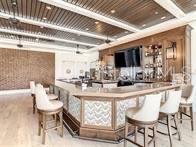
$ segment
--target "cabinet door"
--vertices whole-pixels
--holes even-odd
[[[112,83],[108,84],[103,84],[103,88],[116,88],[117,87],[117,83]]]

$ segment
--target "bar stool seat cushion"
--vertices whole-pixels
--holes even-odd
[[[192,103],[191,99],[189,99],[182,97],[180,103],[181,104],[186,104],[184,105],[192,104]]]
[[[49,100],[55,100],[59,97],[57,95],[53,94],[47,94]]]
[[[127,109],[126,114],[127,117],[133,119],[135,118],[135,116],[139,110],[139,107],[135,107]]]
[[[51,101],[51,102],[53,106],[53,108],[54,110],[59,109],[62,107],[63,107],[63,103],[62,102],[57,100],[55,100]]]

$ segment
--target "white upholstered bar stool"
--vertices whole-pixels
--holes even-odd
[[[35,95],[35,81],[30,81],[30,87],[31,95],[33,98],[33,113],[35,113],[36,103],[36,102],[35,98],[36,100]],[[57,100],[58,98],[58,96],[53,94],[47,94],[47,95],[50,101],[51,100]],[[43,87],[41,84],[40,85]]]
[[[181,140],[180,129],[179,131],[178,122],[177,116],[179,109],[180,102],[182,91],[180,90],[176,91],[168,91],[168,97],[166,101],[166,102],[161,104],[160,113],[160,119],[166,118],[166,122],[167,122],[166,124],[160,121],[159,122],[165,125],[167,125],[168,130],[168,134],[158,131],[160,133],[164,135],[169,135],[170,143],[170,147],[174,146],[173,145],[172,138],[172,134],[171,129],[172,127],[175,128],[177,131],[177,135],[178,133],[179,140]],[[171,124],[171,120],[174,119],[175,127],[174,127]]]
[[[62,120],[63,114],[63,103],[60,101],[55,100],[51,101],[49,100],[47,95],[46,95],[45,91],[42,86],[38,84],[39,85],[36,85],[35,93],[36,97],[36,104],[38,112],[38,134],[40,137],[41,133],[41,128],[42,130],[42,144],[45,144],[45,139],[46,133],[48,130],[55,129],[55,130],[59,128],[60,128],[60,134],[63,138],[63,118]],[[55,119],[51,121],[52,120],[48,120],[49,115],[50,116],[54,116],[54,115],[59,117],[55,117]],[[52,127],[51,124],[53,121],[54,123],[54,125]]]
[[[126,111],[125,124],[125,130],[124,147],[128,146],[127,145],[127,141],[128,141],[138,146],[142,147],[143,146],[138,143],[137,142],[137,135],[138,127],[144,129],[144,147],[148,147],[151,142],[154,142],[154,146],[156,146],[156,130],[158,119],[161,101],[161,94],[154,94],[150,95],[146,95],[145,98],[143,105],[141,107],[131,108]],[[134,141],[128,138],[129,136],[129,127],[130,125],[135,127],[135,139]],[[153,128],[153,136],[151,136],[152,139],[149,143],[148,138],[150,136],[148,132],[151,127]]]
[[[180,104],[180,118],[181,122],[184,120],[190,120],[191,122],[191,128],[193,132],[194,128],[194,120],[193,105],[193,99],[196,98],[196,86],[190,85],[185,85],[184,87],[183,85],[182,92],[182,96]],[[190,115],[185,112],[187,111],[183,109],[186,108],[184,109],[189,108],[190,111]],[[182,116],[184,115],[190,118],[191,119],[183,119]]]
[[[30,81],[30,89],[31,95],[33,99],[33,115],[35,112],[36,105],[35,107],[36,104],[35,95],[35,81]]]

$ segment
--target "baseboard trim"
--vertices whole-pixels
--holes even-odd
[[[6,95],[17,94],[21,94],[30,93],[30,89],[18,89],[16,90],[4,90],[0,91],[0,95]]]
[[[2,95],[6,95],[19,94],[30,94],[30,89],[18,89],[16,90],[4,90],[0,91],[0,97]],[[46,91],[50,90],[48,89],[50,88],[45,88]]]

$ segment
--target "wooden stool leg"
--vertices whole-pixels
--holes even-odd
[[[149,127],[145,126],[144,131],[144,147],[148,147],[148,128]]]
[[[191,128],[193,132],[194,130],[194,119],[193,115],[194,117],[193,110],[192,106],[190,107],[190,111],[191,123]]]
[[[126,139],[128,135],[128,124],[129,126],[128,122],[125,122],[125,128],[124,141],[124,147],[127,147],[127,140]]]
[[[182,125],[182,108],[180,106],[180,113],[179,111],[180,115],[180,122]]]
[[[35,96],[31,96],[33,97],[33,114],[35,114],[35,107],[36,103]]]
[[[177,129],[177,133],[178,133],[179,140],[181,140],[181,135],[179,127],[179,123],[177,118],[177,114],[175,115],[174,116],[174,122]]]
[[[135,139],[134,137],[135,141],[136,142],[137,142],[137,138],[138,128],[139,127],[135,126]]]
[[[43,114],[43,128],[42,132],[43,130],[42,136],[43,134],[42,139],[42,144],[45,144],[46,130],[46,116],[47,115]]]
[[[167,117],[167,125],[168,131],[170,142],[170,147],[172,147],[173,142],[172,144],[172,138],[171,125],[171,116],[169,114]]]
[[[42,135],[41,134],[41,115],[38,111],[38,136]]]
[[[156,145],[157,133],[157,128],[156,124],[153,128],[153,132],[154,142],[154,147],[158,146]]]
[[[59,115],[60,119],[61,132],[60,136],[63,137],[63,115],[62,111],[59,113],[60,117]]]

